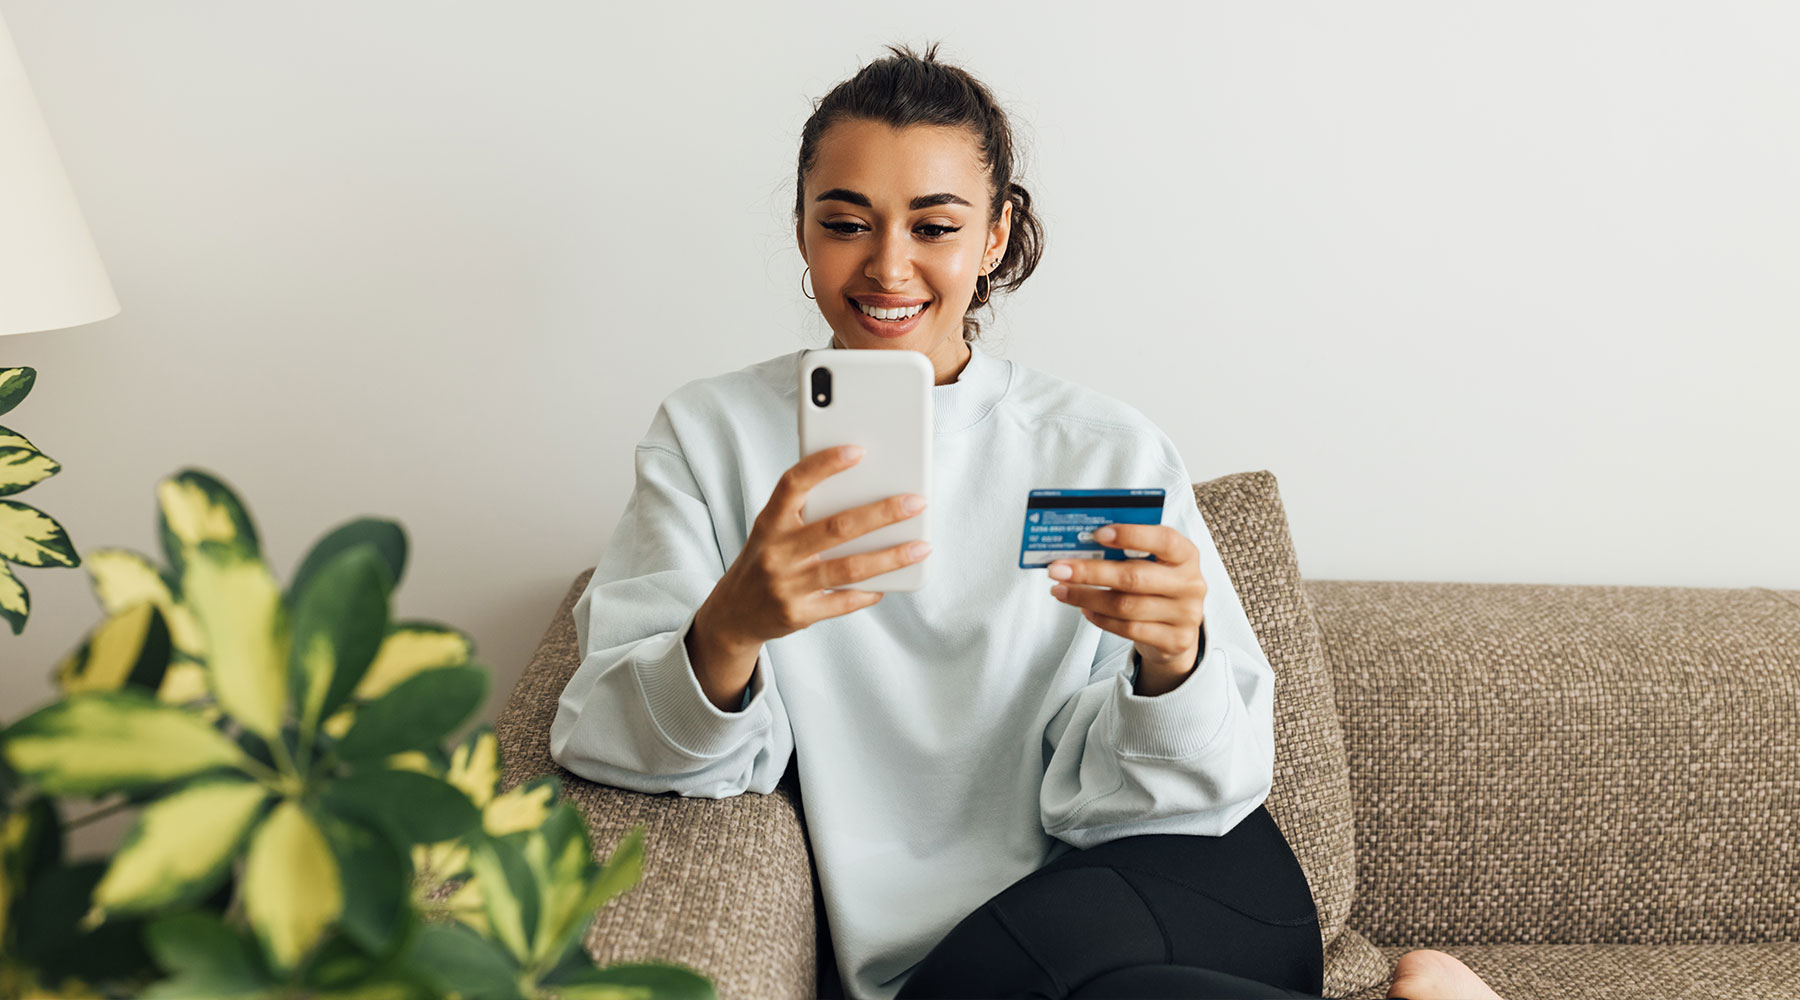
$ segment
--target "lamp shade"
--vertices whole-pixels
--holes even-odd
[[[120,308],[4,22],[0,15],[0,335],[64,328],[101,320],[116,314]]]

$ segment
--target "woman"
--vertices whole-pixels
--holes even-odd
[[[622,788],[713,797],[772,791],[793,757],[841,981],[852,998],[966,997],[1318,996],[1323,962],[1317,915],[1299,865],[1264,806],[1273,775],[1273,676],[1196,506],[1185,464],[1165,435],[1132,406],[980,350],[972,310],[1033,272],[1043,231],[1014,172],[1011,130],[987,89],[962,70],[936,62],[935,47],[922,56],[897,48],[824,97],[802,132],[795,227],[811,291],[839,349],[917,350],[933,363],[933,555],[900,546],[824,561],[819,552],[919,512],[895,496],[808,524],[799,515],[809,489],[857,460],[831,448],[793,462],[799,352],[684,386],[664,401],[636,452],[638,482],[574,616],[583,660],[563,694],[550,736],[553,756],[575,773]],[[1162,523],[1122,526],[1100,543],[1157,557],[1052,564],[1049,580],[1018,567],[1016,545],[1030,488],[1164,487]],[[1493,996],[1471,972],[1442,952],[1404,955],[1390,997]],[[855,583],[923,558],[935,559],[923,590],[888,594],[856,590]]]

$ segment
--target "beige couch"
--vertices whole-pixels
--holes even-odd
[[[1382,998],[1395,957],[1413,948],[1432,947],[1460,957],[1508,1000],[1591,997],[1800,997],[1800,600],[1798,590],[1301,580],[1274,476],[1252,471],[1195,485],[1195,496],[1277,676],[1276,777],[1267,805],[1303,864],[1320,912],[1329,997]],[[791,766],[778,792],[715,800],[646,795],[593,784],[561,770],[548,758],[547,733],[560,690],[579,662],[571,612],[592,571],[577,575],[498,722],[509,784],[554,771],[588,817],[603,855],[632,824],[648,826],[643,882],[602,909],[587,943],[602,962],[658,957],[694,966],[712,977],[723,999],[840,996]]]

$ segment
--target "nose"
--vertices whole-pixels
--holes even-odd
[[[898,289],[904,287],[911,278],[912,266],[910,257],[912,249],[908,233],[886,230],[874,243],[869,260],[865,267],[865,274],[884,289]]]

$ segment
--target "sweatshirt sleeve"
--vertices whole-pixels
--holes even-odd
[[[770,668],[767,645],[761,648],[742,709],[722,712],[701,690],[685,642],[696,613],[725,569],[709,505],[671,429],[665,404],[635,452],[636,483],[617,527],[573,613],[582,661],[563,691],[549,736],[552,758],[573,773],[608,785],[649,793],[675,792],[683,796],[721,798],[749,791],[769,794],[781,779],[793,751],[792,733]]]
[[[1198,548],[1207,591],[1204,601],[1201,654],[1196,668],[1174,689],[1150,698],[1133,693],[1137,664],[1132,641],[1103,629],[1088,684],[1069,698],[1045,728],[1043,746],[1045,766],[1039,808],[1046,833],[1079,849],[1137,834],[1225,835],[1267,798],[1273,778],[1273,671],[1251,626],[1193,496],[1193,487],[1176,453],[1165,498],[1164,523],[1174,526]]]

